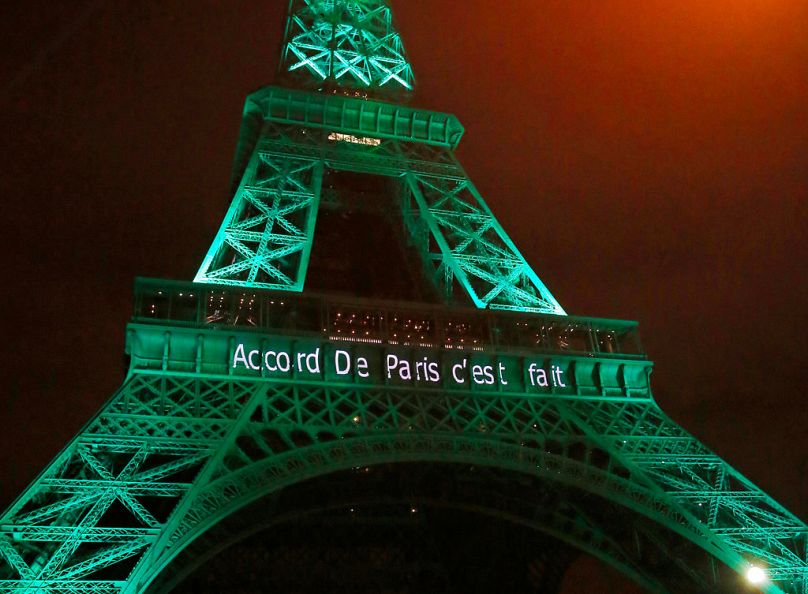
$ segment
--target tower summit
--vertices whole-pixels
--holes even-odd
[[[316,531],[335,525],[410,526],[409,535],[426,532],[422,518],[435,517],[435,530],[450,513],[472,510],[531,529],[544,539],[500,558],[525,591],[555,592],[571,550],[592,554],[655,593],[736,593],[748,585],[769,593],[808,593],[807,526],[666,416],[652,398],[649,380],[652,364],[642,351],[635,322],[568,316],[503,230],[453,153],[465,131],[455,116],[404,105],[414,87],[413,75],[385,0],[291,0],[281,61],[283,86],[267,86],[247,97],[235,158],[231,204],[193,282],[137,279],[133,317],[126,329],[129,366],[125,380],[98,413],[0,517],[0,593],[167,593],[225,547],[247,541],[258,528],[279,541],[279,550],[324,544],[321,538],[302,543],[293,528],[301,517],[314,518]],[[460,584],[469,567],[455,533],[437,553],[408,566],[396,579],[405,579],[424,564]],[[265,578],[289,584],[286,557]],[[312,591],[327,589],[302,569],[293,577]]]

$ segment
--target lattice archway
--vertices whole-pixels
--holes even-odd
[[[566,493],[554,488],[550,483],[532,480],[525,474],[486,467],[440,463],[397,463],[388,465],[356,468],[326,475],[296,485],[290,489],[265,495],[217,523],[187,546],[153,582],[145,594],[167,594],[230,547],[241,544],[244,551],[251,546],[243,541],[283,543],[283,527],[300,522],[321,527],[309,520],[324,516],[342,526],[347,514],[349,523],[367,518],[378,520],[384,513],[398,523],[409,514],[459,512],[472,523],[485,518],[538,532],[551,538],[539,540],[540,549],[532,553],[544,563],[552,563],[548,582],[559,582],[569,564],[577,555],[573,550],[586,553],[610,565],[652,593],[671,591],[654,579],[653,572],[638,568],[639,558],[633,558],[634,550],[625,551],[617,540],[604,533],[598,519],[583,511]],[[672,551],[658,542],[657,558],[670,559]],[[633,528],[643,531],[649,527],[634,522]],[[373,514],[375,508],[384,508],[383,514]],[[185,585],[186,591],[193,591],[194,585]]]
[[[47,587],[54,593],[74,594],[78,592],[140,594],[188,546],[202,537],[210,528],[264,496],[311,479],[358,467],[410,463],[439,463],[489,467],[531,477],[564,491],[567,502],[585,494],[612,507],[580,505],[578,517],[590,517],[593,509],[620,514],[598,533],[619,544],[626,558],[633,547],[646,567],[646,552],[669,549],[676,570],[690,580],[687,589],[664,583],[670,592],[738,592],[744,560],[729,544],[749,542],[758,532],[726,526],[732,521],[775,518],[751,487],[744,492],[734,483],[720,483],[708,492],[703,485],[718,469],[735,482],[733,471],[672,423],[648,396],[543,395],[279,380],[238,376],[202,379],[192,374],[173,372],[136,372],[38,480],[38,489],[27,492],[6,513],[0,553],[21,576],[1,579],[0,585],[22,593]],[[613,533],[643,517],[641,529]],[[29,576],[35,571],[54,576],[34,582]]]
[[[201,562],[207,558],[205,538],[215,526],[224,526],[257,503],[301,483],[355,469],[372,468],[387,465],[449,465],[491,469],[508,474],[539,480],[547,492],[556,493],[561,507],[537,513],[536,503],[529,515],[530,501],[522,501],[522,514],[487,501],[478,503],[476,511],[527,525],[601,559],[651,592],[738,592],[729,568],[716,566],[713,557],[704,551],[698,537],[679,526],[669,517],[678,513],[661,498],[626,477],[572,457],[568,454],[575,450],[585,457],[595,449],[579,442],[563,453],[549,453],[545,439],[532,444],[510,443],[505,439],[487,436],[443,435],[427,434],[413,431],[394,436],[355,436],[324,441],[265,458],[221,476],[198,495],[158,563],[152,565],[141,584],[151,583],[188,548],[200,543],[193,555]],[[227,542],[233,543],[255,531],[275,525],[285,517],[267,517],[256,526],[254,511],[249,511],[250,528],[225,528]],[[591,499],[586,500],[587,511],[576,505],[574,493],[586,497],[596,494],[600,512]],[[158,580],[145,592],[165,592],[165,583],[174,584],[170,577]],[[723,589],[715,584],[715,574],[722,574]],[[475,507],[473,502],[452,502],[458,506]],[[609,522],[596,520],[598,514],[609,515]],[[663,573],[664,582],[653,572]]]

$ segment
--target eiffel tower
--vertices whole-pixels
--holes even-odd
[[[234,165],[231,206],[193,282],[137,279],[133,317],[127,327],[128,374],[119,390],[0,517],[0,593],[167,593],[221,552],[266,532],[281,536],[273,571],[281,575],[301,534],[327,548],[306,522],[312,517],[340,532],[367,524],[386,538],[413,538],[422,528],[408,519],[430,509],[443,519],[460,509],[527,529],[534,550],[515,551],[530,569],[529,585],[508,591],[555,592],[570,555],[581,550],[612,566],[651,592],[808,593],[808,527],[667,417],[653,400],[649,383],[651,364],[642,351],[635,322],[568,316],[504,231],[454,155],[465,129],[453,115],[409,107],[415,80],[387,0],[291,0],[280,64],[280,83],[247,96]],[[417,563],[430,568],[427,550]]]

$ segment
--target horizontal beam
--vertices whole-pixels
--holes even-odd
[[[336,95],[320,94],[269,86],[249,95],[245,107],[245,118],[257,113],[265,120],[288,124],[295,124],[356,135],[383,138],[455,148],[459,143],[465,130],[457,118],[450,114],[415,109],[383,102]]]
[[[49,526],[27,525],[5,525],[0,527],[0,534],[6,534],[12,539],[31,541],[56,542],[62,542],[74,536],[76,532],[80,531],[82,542],[104,543],[121,542],[128,542],[135,539],[146,540],[153,540],[160,532],[160,528],[78,528],[74,526]]]
[[[119,481],[63,479],[42,479],[40,483],[42,487],[55,492],[66,494],[89,492],[101,492],[108,489],[116,489],[137,496],[157,496],[174,497],[184,494],[190,487],[190,483],[166,483],[146,481]]]
[[[100,581],[78,580],[37,580],[30,582],[23,582],[15,580],[0,580],[0,592],[11,594],[35,592],[46,592],[50,594],[119,594],[126,583],[125,581]]]

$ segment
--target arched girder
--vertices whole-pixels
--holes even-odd
[[[754,485],[741,491],[744,479],[670,421],[650,399],[638,397],[545,396],[290,382],[246,377],[200,377],[193,374],[137,372],[101,412],[5,514],[0,521],[0,587],[23,593],[40,582],[51,592],[139,592],[180,549],[208,526],[268,491],[356,465],[412,461],[457,462],[493,466],[529,474],[591,492],[649,518],[700,545],[736,571],[744,570],[741,554],[778,561],[795,576],[795,582],[773,581],[766,591],[800,592],[800,564],[780,551],[790,534],[805,535],[804,525],[777,510]],[[128,510],[128,522],[109,527],[94,523],[114,499]],[[94,581],[99,571],[124,560],[136,566],[116,581]],[[708,490],[702,484],[717,471],[722,480]],[[738,576],[722,576],[720,580],[734,588]],[[85,543],[98,552],[81,555]],[[716,530],[709,522],[714,515],[721,521]],[[768,550],[754,544],[765,539]],[[712,474],[699,475],[705,465]]]
[[[495,472],[495,485],[486,481],[469,488],[469,477],[483,474],[484,468],[462,467],[446,464],[426,465],[444,480],[461,479],[463,486],[448,497],[435,496],[441,487],[421,489],[426,481],[435,482],[435,476],[413,481],[413,465],[397,464],[383,469],[383,477],[359,488],[350,496],[341,489],[348,480],[354,485],[366,482],[367,477],[378,474],[379,468],[361,467],[348,472],[322,476],[327,481],[307,481],[283,493],[276,492],[260,498],[250,505],[224,519],[198,538],[161,573],[148,589],[145,594],[168,594],[172,589],[222,551],[252,536],[283,524],[331,511],[342,511],[352,508],[368,509],[376,505],[457,510],[482,515],[540,532],[597,558],[624,574],[650,592],[668,593],[676,590],[665,586],[641,566],[640,553],[646,552],[632,546],[623,547],[606,533],[602,524],[587,514],[568,499],[568,494],[551,490],[548,482],[531,488],[532,497],[522,493],[510,494],[514,482],[524,482],[524,474]],[[391,496],[388,488],[378,489],[379,484],[395,483],[396,471],[407,475],[407,493]],[[638,543],[641,536],[638,529],[632,544]],[[688,582],[686,591],[691,592],[695,582]],[[706,583],[696,586],[707,592]],[[660,554],[669,558],[668,551],[663,549]]]
[[[748,558],[763,561],[770,579],[766,593],[808,594],[808,527],[665,416],[650,398],[646,365],[634,365],[635,381],[622,370],[615,335],[597,335],[607,348],[580,349],[572,370],[581,381],[564,391],[501,390],[397,389],[380,380],[376,388],[319,378],[308,382],[292,375],[284,380],[233,373],[229,360],[236,337],[219,329],[241,323],[207,293],[209,309],[196,299],[197,285],[178,301],[157,300],[137,315],[128,340],[146,348],[127,350],[134,360],[126,384],[0,518],[0,592],[64,594],[137,592],[189,542],[211,525],[265,493],[352,465],[412,462],[473,463],[508,469],[600,496],[693,542],[740,573]],[[564,312],[501,228],[453,153],[464,130],[454,116],[351,96],[268,88],[249,96],[236,160],[233,202],[197,277],[198,282],[237,287],[247,311],[260,288],[300,292],[304,287],[325,168],[399,177],[402,219],[448,304],[459,287],[479,309],[560,314]],[[411,87],[410,69],[385,0],[292,0],[284,67],[330,85],[373,91]],[[563,336],[553,345],[546,334],[540,342],[520,345],[550,364],[571,354]],[[498,342],[492,339],[482,356],[498,357]],[[173,304],[186,312],[177,318],[161,317]],[[240,295],[217,290],[220,304]],[[267,441],[264,431],[274,432],[278,444]],[[720,587],[734,590],[734,575]],[[437,341],[429,348],[457,348]]]
[[[138,592],[184,547],[208,526],[268,491],[276,490],[315,476],[358,465],[413,461],[456,462],[493,466],[530,474],[596,494],[648,518],[707,548],[708,552],[739,572],[744,567],[740,554],[760,558],[766,551],[743,544],[766,538],[772,558],[782,550],[774,539],[805,533],[799,522],[748,502],[762,500],[763,494],[752,488],[739,491],[741,477],[665,417],[649,398],[598,398],[461,392],[457,391],[313,384],[230,377],[200,379],[192,374],[135,373],[107,406],[4,515],[0,527],[0,554],[7,566],[0,563],[0,587],[24,593],[57,553],[65,559],[85,543],[101,549],[89,556],[73,555],[67,563],[49,563],[54,569],[44,577],[49,592]],[[114,498],[131,512],[130,522],[111,529],[92,524]],[[127,559],[137,565],[126,581],[92,581],[99,570]],[[703,463],[732,479],[707,492],[698,473]],[[732,529],[728,514],[761,527]],[[725,531],[707,527],[714,507]],[[799,592],[798,586],[785,584],[787,592]],[[782,591],[774,581],[766,591]]]
[[[152,560],[148,574],[139,576],[138,583],[140,587],[151,582],[183,549],[217,523],[267,494],[328,473],[360,466],[413,462],[470,464],[504,469],[536,477],[592,493],[644,516],[687,539],[733,567],[738,561],[729,553],[720,550],[695,531],[671,520],[670,514],[677,514],[675,504],[627,479],[616,479],[601,470],[563,456],[527,449],[521,445],[483,436],[441,435],[410,432],[395,436],[357,437],[342,439],[326,444],[294,449],[283,455],[270,457],[217,479],[199,494],[158,558]],[[705,555],[700,568],[702,582],[710,581],[711,566],[709,556]],[[713,584],[708,592],[734,592],[737,584]]]

